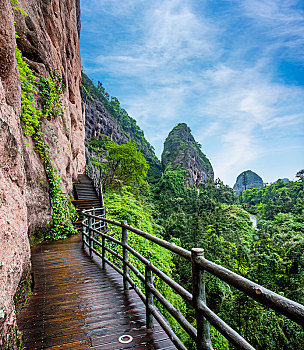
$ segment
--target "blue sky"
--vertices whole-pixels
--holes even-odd
[[[272,182],[279,178],[287,177],[293,179],[296,172],[304,167],[304,1],[283,0],[225,0],[221,1],[187,0],[82,0],[82,26],[80,43],[83,69],[95,83],[100,80],[110,94],[117,97],[123,106],[143,130],[148,141],[154,146],[157,156],[160,157],[167,134],[178,122],[186,122],[212,164],[216,175],[232,187],[239,172],[250,169],[258,173],[265,182]]]

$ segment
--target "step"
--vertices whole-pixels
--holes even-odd
[[[92,201],[97,201],[100,199],[98,198],[93,198],[89,199],[76,199],[72,200],[73,204],[74,202],[76,203],[80,202],[78,203]]]
[[[91,203],[93,202],[86,203],[82,203],[77,205],[78,208],[90,207],[91,208],[96,207],[94,208],[99,208],[101,203],[98,201],[99,202],[95,202]]]
[[[80,183],[79,184],[75,184],[73,185],[77,188],[94,188],[93,184],[92,183],[88,183],[84,184]]]
[[[76,187],[76,192],[81,193],[85,192],[92,193],[96,193],[95,189],[85,188],[87,189],[77,189]]]
[[[78,196],[78,199],[81,200],[93,200],[98,201],[99,200],[98,197],[86,196]]]
[[[86,202],[78,203],[74,203],[76,204],[72,203],[76,206],[80,208],[86,206],[86,207],[89,206],[93,208],[94,207],[101,207],[101,205],[100,201],[84,201]]]
[[[92,181],[87,175],[83,174],[79,174],[78,177],[78,181],[81,183],[87,183],[87,182],[91,183]]]
[[[94,189],[94,188],[93,184],[75,184],[75,186],[74,184],[75,188],[79,189],[86,188]]]
[[[82,199],[72,200],[71,202],[75,205],[79,205],[79,204],[81,205],[83,203],[98,203],[101,201],[97,198],[95,199]]]
[[[97,197],[96,193],[81,192],[79,193],[80,192],[76,193],[79,195],[77,196],[86,196],[93,197],[93,199],[98,198],[98,195]]]
[[[78,190],[88,190],[95,191],[95,188],[92,186],[79,186],[81,187],[75,186],[75,189]]]
[[[84,196],[90,197],[93,199],[99,198],[98,197],[96,193],[80,192],[76,192],[78,196]]]
[[[85,193],[97,195],[95,191],[84,190],[78,191],[80,190],[76,190],[77,193],[83,193],[81,194]]]
[[[89,191],[85,190],[87,191],[84,190],[82,191],[75,191],[78,193],[82,194],[86,194],[87,193],[88,194],[97,195],[95,191]]]

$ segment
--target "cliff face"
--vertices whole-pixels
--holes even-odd
[[[24,60],[39,74],[49,78],[49,69],[57,69],[63,79],[64,89],[63,103],[64,109],[63,116],[51,123],[44,123],[43,129],[47,142],[50,147],[50,155],[57,169],[62,180],[64,192],[70,193],[72,189],[72,179],[76,177],[78,172],[84,168],[85,162],[83,141],[85,133],[81,108],[81,100],[79,87],[81,79],[81,68],[79,48],[78,26],[79,1],[71,0],[63,2],[57,1],[44,1],[24,0],[20,2],[20,6],[29,15],[16,14],[16,31],[18,35],[17,44],[22,53]],[[32,140],[28,139],[29,146],[24,148],[24,159],[26,172],[27,188],[25,193],[27,205],[29,230],[33,233],[42,223],[50,222],[49,196],[47,189],[47,183],[40,158],[34,150]]]
[[[214,179],[214,174],[212,166],[210,162],[202,152],[198,144],[192,135],[189,127],[184,123],[180,123],[170,132],[164,144],[164,149],[162,155],[162,161],[163,171],[170,164],[175,170],[179,165],[181,169],[186,170],[188,174],[187,179],[188,184],[192,187],[194,184],[198,189],[200,184],[210,178]]]
[[[91,80],[83,72],[82,77],[82,90],[83,112],[85,116],[86,124],[86,154],[89,159],[90,153],[88,147],[88,143],[94,138],[99,139],[102,134],[110,137],[114,141],[119,144],[123,144],[130,140],[145,157],[150,167],[148,173],[148,178],[149,182],[154,182],[161,177],[161,166],[159,161],[155,155],[153,148],[144,137],[143,133],[137,125],[134,119],[128,116],[127,112],[123,110],[127,117],[121,117],[120,113],[116,111],[116,115],[110,111],[111,105],[98,90],[93,84]],[[105,103],[108,104],[109,110],[106,106]]]
[[[81,91],[83,106],[83,113],[85,116],[85,128],[86,132],[85,137],[85,141],[86,147],[91,140],[95,138],[98,139],[103,134],[108,136],[114,141],[119,144],[123,144],[127,142],[128,138],[117,121],[106,108],[100,99],[94,93],[95,89],[96,89],[91,80],[83,73],[82,83],[82,87]]]
[[[261,177],[254,172],[250,170],[249,170],[242,172],[237,178],[235,185],[233,187],[237,194],[239,194],[246,189],[256,188],[259,189],[259,188],[263,188],[263,181]]]
[[[0,12],[0,132],[1,136],[0,151],[0,221],[1,225],[0,244],[0,348],[4,350],[11,332],[15,327],[15,309],[13,300],[19,285],[27,280],[30,269],[30,253],[28,236],[34,231],[48,224],[51,220],[50,198],[43,163],[39,155],[35,152],[33,143],[30,137],[25,138],[20,122],[21,100],[21,88],[15,53],[16,47],[14,20],[16,21],[17,43],[26,62],[39,74],[48,77],[50,69],[57,69],[63,78],[64,86],[63,104],[64,108],[63,116],[51,122],[45,121],[42,127],[52,160],[60,175],[64,191],[69,194],[72,189],[72,180],[85,167],[84,144],[84,128],[79,87],[80,83],[80,57],[78,44],[79,12],[79,0],[54,1],[21,0],[20,6],[28,15],[17,14],[13,19],[11,0],[1,0]]]

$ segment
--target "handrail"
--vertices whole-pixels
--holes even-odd
[[[185,258],[190,261],[191,261],[191,252],[183,248],[176,245],[175,243],[171,243],[152,235],[133,227],[130,225],[119,222],[102,217],[86,213],[85,215],[94,219],[99,219],[107,223],[124,228],[145,238],[181,256]],[[88,209],[83,212],[89,211],[92,209]],[[95,208],[95,210],[102,209],[100,208]]]
[[[92,214],[93,209],[83,210],[83,243],[89,248],[90,256],[95,253],[102,258],[102,265],[104,269],[107,263],[123,276],[125,291],[131,285],[137,293],[146,304],[147,327],[151,328],[153,324],[153,317],[158,321],[178,349],[186,349],[168,325],[164,317],[153,303],[153,295],[177,321],[196,343],[198,350],[205,349],[212,350],[207,320],[234,345],[239,349],[254,350],[251,345],[212,311],[207,307],[205,297],[204,271],[207,271],[220,279],[233,286],[260,303],[286,316],[300,325],[304,326],[304,306],[269,290],[227,269],[204,258],[203,249],[195,248],[190,251],[133,227],[124,221],[120,222],[96,215]],[[128,245],[127,231],[130,231],[192,262],[192,279],[193,285],[192,294],[190,293],[151,263],[150,261]],[[189,304],[194,307],[197,320],[197,331],[184,317],[153,285],[153,273],[167,284]],[[97,221],[114,225],[122,228],[122,237],[121,241],[106,234],[105,225],[96,229]],[[146,266],[144,276],[128,259],[128,251]],[[129,267],[140,281],[144,282],[146,296],[129,276]],[[123,250],[123,255],[119,254],[106,246],[106,239],[121,246]],[[122,270],[106,258],[106,252],[110,253],[121,261],[123,266]],[[94,249],[94,243],[102,248],[101,254]],[[93,237],[94,233],[102,237],[102,243]],[[101,209],[104,214],[104,208],[94,208],[94,212]]]
[[[300,325],[304,327],[304,306],[296,302],[282,296],[278,294],[231,271],[204,258],[200,258],[197,262],[201,267],[212,274],[243,292],[253,299],[270,308],[281,313]]]
[[[104,204],[102,186],[101,179],[100,175],[97,174],[96,169],[90,160],[89,165],[86,165],[85,170],[85,174],[90,178],[91,178],[94,187],[100,199],[102,207],[103,208]]]

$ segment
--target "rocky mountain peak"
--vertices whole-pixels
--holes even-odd
[[[258,188],[263,188],[263,180],[259,175],[254,172],[250,170],[247,170],[238,175],[236,182],[233,188],[237,193],[238,194],[247,189],[255,188],[260,189]]]
[[[185,123],[181,123],[172,129],[165,141],[164,145],[164,149],[161,157],[163,170],[170,165],[174,169],[180,166],[180,168],[187,171],[187,181],[190,187],[194,185],[198,188],[200,184],[210,178],[214,178],[214,174],[212,166],[209,160],[201,150],[201,145],[196,142],[189,127]]]

